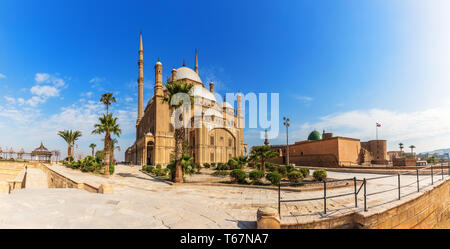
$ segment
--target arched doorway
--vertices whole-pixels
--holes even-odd
[[[146,163],[148,165],[153,165],[154,158],[153,153],[154,147],[154,143],[151,141],[150,140],[147,144],[147,154],[146,152],[147,156]]]

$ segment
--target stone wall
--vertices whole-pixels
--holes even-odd
[[[312,166],[333,167],[337,167],[338,165],[338,161],[335,155],[333,154],[322,154],[318,155],[309,155],[297,156],[299,155],[290,156],[290,163],[292,163],[296,165],[297,166]]]
[[[393,161],[393,166],[416,166],[417,160],[416,158],[394,158]]]
[[[379,207],[379,211],[369,208],[369,212],[350,213],[346,215],[330,218],[317,220],[312,222],[291,224],[281,224],[281,229],[322,229],[345,228],[380,229],[420,229],[441,228],[448,229],[450,225],[450,178],[445,181],[427,188],[425,192],[408,197],[403,197],[403,201],[399,204],[393,203],[387,205],[393,206],[388,208]]]

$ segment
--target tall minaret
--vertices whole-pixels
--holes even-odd
[[[197,49],[195,49],[195,71],[198,75],[198,58]]]
[[[269,145],[269,143],[267,129],[265,131],[265,138],[264,145],[267,146]]]
[[[138,63],[139,69],[138,88],[138,109],[137,124],[139,124],[142,118],[143,114],[143,87],[144,83],[143,72],[143,67],[144,63],[143,56],[143,50],[142,35],[142,31],[140,34],[140,38],[139,57]]]

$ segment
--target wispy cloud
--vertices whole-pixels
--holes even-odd
[[[2,79],[6,78],[6,75],[5,75],[1,73],[0,74],[0,79]]]

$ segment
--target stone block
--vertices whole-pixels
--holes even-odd
[[[7,182],[0,182],[0,193],[4,193],[9,194],[10,192],[10,184]]]
[[[257,212],[257,229],[280,229],[280,220],[278,217],[278,213],[276,209],[268,207],[263,207],[265,208],[259,208]]]
[[[99,193],[106,194],[113,194],[113,188],[112,184],[101,184],[99,188]]]

